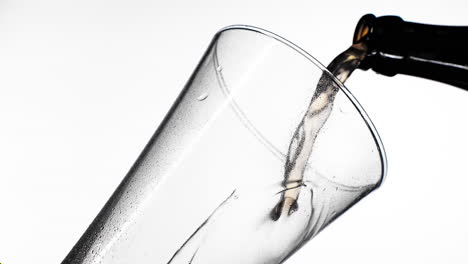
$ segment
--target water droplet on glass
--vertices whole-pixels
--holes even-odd
[[[208,93],[204,93],[200,95],[197,99],[198,101],[202,101],[206,99],[208,97]]]

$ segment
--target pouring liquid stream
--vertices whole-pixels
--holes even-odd
[[[328,77],[324,73],[319,81],[316,89],[309,106],[302,120],[296,130],[290,144],[285,165],[285,171],[283,184],[284,190],[281,200],[272,213],[272,219],[276,221],[279,217],[292,214],[297,208],[297,200],[302,186],[304,186],[304,173],[314,146],[315,139],[330,115],[333,105],[334,99],[339,89],[337,86],[328,84]],[[366,47],[361,42],[353,45],[344,52],[340,54],[328,65],[327,69],[339,80],[344,83],[355,69],[357,68],[366,55]]]
[[[234,190],[197,229],[173,255],[167,264],[187,264],[228,263],[261,264],[265,263],[274,264],[281,263],[296,251],[307,241],[315,235],[335,216],[336,212],[330,212],[326,205],[326,187],[321,186],[317,189],[317,185],[304,179],[309,162],[310,155],[314,155],[314,145],[316,139],[331,113],[335,97],[339,90],[338,86],[334,84],[327,73],[323,73],[306,111],[301,121],[298,125],[290,142],[287,154],[284,161],[284,177],[279,190],[263,190],[250,195]],[[343,84],[351,74],[359,65],[367,54],[366,46],[358,42],[336,57],[326,68]],[[249,130],[258,137],[258,132],[252,125],[240,109],[235,109],[238,116]],[[321,208],[314,208],[314,204],[322,204]],[[246,208],[252,213],[245,215]],[[234,109],[239,107],[233,102]]]

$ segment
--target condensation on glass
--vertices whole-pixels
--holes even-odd
[[[244,264],[281,263],[346,210],[381,184],[386,170],[384,150],[376,131],[362,108],[346,88],[315,59],[291,43],[267,31],[247,26],[231,26],[220,31],[214,38],[204,56],[175,103],[141,155],[100,213],[62,263],[217,264]],[[317,101],[326,89],[333,91],[332,101]]]

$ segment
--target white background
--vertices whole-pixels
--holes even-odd
[[[158,125],[193,70],[215,32],[223,26],[241,23],[262,27],[293,41],[325,64],[350,45],[355,25],[360,17],[369,12],[379,15],[399,15],[409,21],[454,25],[468,25],[466,0],[454,1],[309,1],[150,1],[146,0],[120,1],[95,0],[75,1],[18,1],[0,0],[0,262],[4,264],[59,263],[82,234],[126,173]],[[388,154],[389,172],[385,184],[341,217],[287,262],[293,263],[468,263],[468,194],[467,190],[468,128],[468,92],[442,84],[406,76],[384,77],[371,72],[358,71],[346,84],[365,108],[380,133]]]

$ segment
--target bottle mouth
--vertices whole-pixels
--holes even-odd
[[[376,16],[372,14],[366,14],[359,20],[356,26],[356,27],[353,38],[353,44],[355,44],[364,40],[367,35],[372,31],[372,27],[376,18]]]

